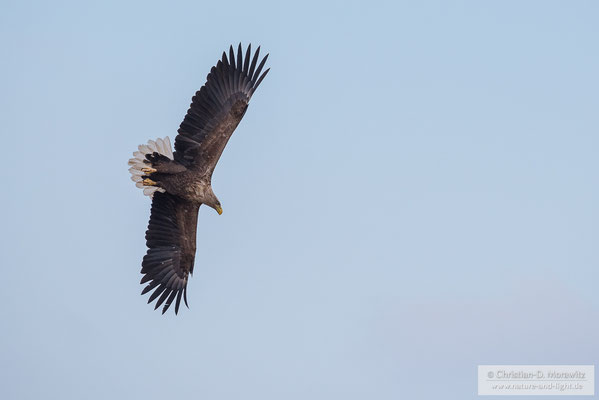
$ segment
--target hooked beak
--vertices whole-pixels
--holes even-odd
[[[217,205],[215,209],[220,216],[223,212],[223,211],[220,205]]]

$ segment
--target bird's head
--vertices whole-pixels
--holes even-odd
[[[222,207],[221,208],[220,202],[217,201],[217,204],[214,206],[213,207],[217,212],[220,216],[223,212]]]
[[[213,192],[211,188],[207,191],[205,200],[204,201],[205,204],[217,211],[217,212],[220,216],[223,212],[220,202],[216,196]]]

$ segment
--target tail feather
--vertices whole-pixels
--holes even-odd
[[[158,138],[157,141],[149,140],[147,144],[138,145],[138,151],[133,153],[133,158],[129,159],[128,163],[132,181],[134,181],[137,187],[143,189],[144,194],[152,197],[156,191],[165,192],[164,189],[154,186],[145,186],[143,183],[143,179],[148,175],[141,169],[150,167],[150,165],[146,158],[146,155],[150,155],[156,152],[165,156],[172,160],[174,159],[171,144],[168,136],[163,139]]]

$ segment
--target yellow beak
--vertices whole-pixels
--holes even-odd
[[[220,216],[223,212],[223,211],[221,207],[222,206],[217,206],[216,209],[217,212]]]

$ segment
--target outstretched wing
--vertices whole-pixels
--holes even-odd
[[[167,193],[157,192],[153,196],[150,219],[146,236],[147,252],[143,259],[141,272],[144,276],[140,283],[150,282],[142,291],[142,295],[154,290],[148,301],[149,304],[157,298],[155,310],[166,301],[162,313],[164,314],[176,298],[175,312],[177,314],[182,296],[187,306],[187,300],[186,296],[188,276],[193,270],[196,247],[196,231],[199,206]]]
[[[229,50],[229,59],[224,51],[222,58],[211,70],[207,77],[207,82],[195,95],[188,111],[178,131],[178,135],[175,140],[175,160],[210,176],[231,135],[241,120],[247,108],[249,100],[269,70],[260,75],[268,56],[264,57],[261,62],[257,65],[260,50],[259,46],[250,63],[251,53],[251,44],[243,57],[241,44],[239,44],[236,58],[232,46]]]

